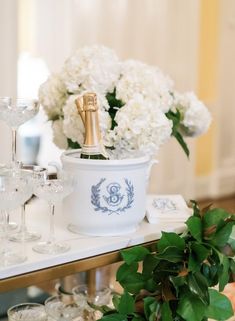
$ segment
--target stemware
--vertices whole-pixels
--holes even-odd
[[[73,295],[67,295],[57,294],[59,295],[52,296],[48,298],[45,302],[46,313],[47,312],[49,316],[55,320],[72,321],[82,321],[84,320],[83,315],[83,308],[77,304],[74,300]]]
[[[31,200],[33,191],[32,189],[31,192],[28,196],[29,196],[28,200],[26,200],[26,202],[22,204],[21,209],[21,218],[20,225],[18,231],[14,232],[9,236],[9,240],[17,242],[25,241],[26,242],[34,241],[40,239],[41,235],[40,233],[33,231],[29,230],[27,226],[26,225],[25,214],[25,210],[27,203]],[[43,167],[35,165],[26,165],[20,164],[20,169],[15,173],[17,174],[25,176],[25,175],[29,177],[29,181],[33,186],[33,184],[39,182],[37,181],[43,180],[47,173],[47,169]]]
[[[17,168],[16,149],[16,136],[18,127],[27,121],[32,118],[38,113],[39,109],[39,105],[37,100],[20,98],[16,99],[14,105],[9,97],[0,97],[0,117],[7,125],[11,127],[12,135],[12,166]]]
[[[27,200],[30,193],[31,187],[26,177],[19,177],[14,175],[14,171],[9,172],[0,173],[0,201],[1,219],[2,223],[0,227],[2,231],[1,236],[2,240],[1,244],[2,248],[0,251],[0,256],[1,258],[0,265],[3,266],[20,263],[26,260],[24,253],[16,252],[14,248],[12,250],[7,244],[8,231],[7,224],[7,211],[15,209]]]
[[[95,305],[96,307],[105,305],[110,306],[112,301],[112,293],[111,289],[107,286],[101,284],[94,288],[90,288],[87,284],[81,284],[83,285],[79,285],[75,286],[72,290],[72,294],[73,292],[75,302],[81,307],[83,308],[83,315],[88,315],[88,320],[96,320],[101,319],[102,315],[101,311],[95,309]]]
[[[46,321],[47,319],[47,314],[45,308],[42,304],[36,303],[23,303],[21,304],[15,305],[8,309],[7,313],[9,321],[23,321],[21,320],[28,321],[34,321],[32,320],[39,321]]]
[[[55,178],[50,179],[49,177],[43,181],[36,183],[34,187],[34,194],[38,197],[47,201],[49,205],[50,209],[50,213],[49,234],[47,241],[43,241],[36,244],[33,248],[33,250],[39,253],[48,254],[57,254],[65,252],[69,250],[70,246],[65,242],[61,241],[56,241],[55,238],[54,217],[55,211],[55,204],[61,201],[73,191],[75,182],[74,178],[71,174],[64,172],[60,172],[60,174]]]

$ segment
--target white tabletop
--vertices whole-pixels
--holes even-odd
[[[174,218],[172,218],[172,222],[160,222],[157,224],[149,224],[146,219],[143,221],[135,232],[127,235],[109,237],[93,237],[80,234],[74,234],[67,229],[66,213],[62,213],[58,207],[55,216],[55,227],[56,239],[65,241],[69,243],[71,248],[68,252],[58,255],[54,255],[40,254],[33,251],[32,247],[36,242],[25,243],[24,248],[28,259],[23,263],[17,265],[0,268],[0,280],[6,278],[53,266],[86,258],[104,253],[121,249],[131,246],[159,239],[161,235],[161,231],[165,231],[181,233],[185,228],[184,222],[174,222]],[[26,207],[26,216],[27,226],[36,230],[42,234],[41,240],[46,240],[49,230],[49,214],[47,204],[43,201],[37,199]],[[11,214],[11,220],[17,221],[19,222],[20,215],[19,211]],[[10,246],[20,246],[13,242],[10,242]]]

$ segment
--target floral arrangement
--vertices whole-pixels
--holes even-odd
[[[84,127],[76,108],[75,99],[87,92],[94,92],[98,95],[99,109],[99,116],[102,138],[111,158],[127,158],[142,153],[155,156],[159,148],[172,136],[176,138],[183,148],[186,154],[190,153],[184,140],[185,136],[197,136],[206,132],[211,122],[211,117],[209,112],[202,102],[198,100],[194,93],[190,92],[183,94],[178,93],[174,88],[173,81],[159,69],[134,60],[120,61],[114,51],[103,46],[89,46],[79,50],[66,60],[60,73],[51,75],[46,82],[41,85],[39,92],[39,100],[52,124],[54,136],[54,143],[62,149],[79,148],[84,142]]]

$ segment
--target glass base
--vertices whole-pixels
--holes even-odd
[[[4,253],[0,253],[1,258],[0,263],[0,267],[5,267],[7,266],[19,264],[25,262],[27,259],[27,257],[18,253],[12,251],[8,252],[5,251]]]
[[[41,236],[39,233],[31,231],[20,231],[11,234],[8,239],[11,241],[18,242],[27,242],[39,240]]]
[[[7,225],[8,232],[9,231],[15,230],[18,226],[18,224],[14,222],[9,222]]]
[[[48,242],[44,241],[46,242],[40,242],[31,248],[35,251],[35,252],[43,254],[60,254],[69,251],[70,247],[67,243],[58,242],[52,243]]]

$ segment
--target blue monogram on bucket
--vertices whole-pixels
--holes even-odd
[[[102,178],[96,185],[92,185],[91,190],[91,202],[94,207],[95,211],[100,211],[109,215],[115,213],[119,215],[120,214],[131,208],[134,200],[134,187],[131,181],[124,177],[124,184],[116,182],[112,182],[106,185],[105,184],[106,178]],[[102,187],[103,192],[100,191]]]

